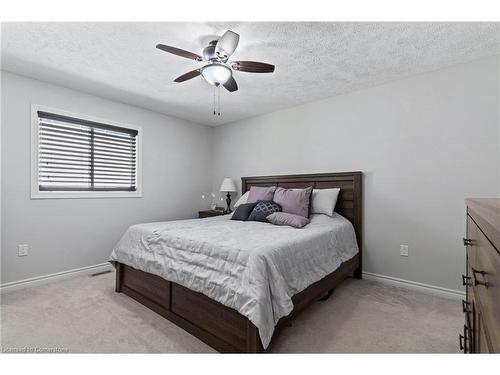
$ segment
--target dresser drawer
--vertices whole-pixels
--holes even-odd
[[[491,347],[491,343],[487,340],[484,324],[480,315],[478,315],[477,322],[477,340],[475,348],[475,352],[478,353],[492,353]]]
[[[471,281],[473,293],[477,304],[481,311],[482,329],[487,332],[485,340],[491,343],[491,347],[494,352],[500,352],[500,317],[497,315],[500,310],[500,274],[498,271],[500,268],[500,255],[473,220],[469,219],[469,237],[472,241],[472,245],[468,248]]]
[[[467,216],[467,237],[472,240],[474,240],[474,246],[470,244],[466,246],[467,261],[468,267],[468,271],[467,275],[472,277],[471,268],[478,269],[479,267],[478,259],[477,255],[478,253],[476,245],[478,236],[481,234],[480,230],[474,221],[470,216]]]

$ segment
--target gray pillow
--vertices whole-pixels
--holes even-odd
[[[303,189],[286,189],[279,187],[275,191],[273,200],[281,206],[284,213],[290,213],[288,214],[298,215],[306,218],[309,217],[309,210],[312,187],[310,187]]]
[[[266,218],[270,215],[275,212],[281,212],[281,206],[271,200],[265,201],[259,201],[252,211],[247,221],[252,221],[269,222]]]
[[[253,203],[247,203],[241,204],[237,207],[232,216],[231,219],[232,220],[247,221],[250,215],[254,208],[257,204],[257,202]]]
[[[275,186],[267,187],[263,187],[251,186],[248,197],[247,202],[247,203],[251,203],[261,201],[259,200],[266,201],[272,201],[276,188]]]
[[[281,212],[275,212],[267,217],[267,220],[271,223],[277,225],[285,225],[297,228],[301,228],[310,223],[310,220],[305,217],[297,215]]]

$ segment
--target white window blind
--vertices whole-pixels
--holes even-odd
[[[46,112],[38,111],[38,185],[39,191],[136,191],[137,187],[136,171],[137,167],[137,130],[125,128]]]

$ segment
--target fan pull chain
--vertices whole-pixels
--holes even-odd
[[[213,94],[213,114],[215,117],[216,113],[216,98],[215,100],[216,96],[215,91],[216,91],[216,87],[214,85]]]
[[[213,115],[216,116],[216,115],[219,116],[221,115],[220,104],[220,85],[216,85],[218,86],[214,86],[213,91]],[[216,92],[217,90],[217,94]]]
[[[218,115],[219,117],[221,113],[220,110],[220,85],[217,87],[218,91]]]

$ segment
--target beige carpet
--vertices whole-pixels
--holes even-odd
[[[27,347],[62,348],[74,353],[82,352],[107,353],[142,352],[155,353],[184,352],[214,352],[211,348],[173,324],[126,296],[114,292],[114,272],[94,277],[83,276],[37,287],[4,294],[1,303],[1,349]],[[371,282],[349,279],[338,288],[329,300],[316,303],[296,318],[292,326],[283,330],[274,339],[270,348],[270,352],[317,353],[372,353],[457,352],[458,334],[463,324],[460,302]]]

